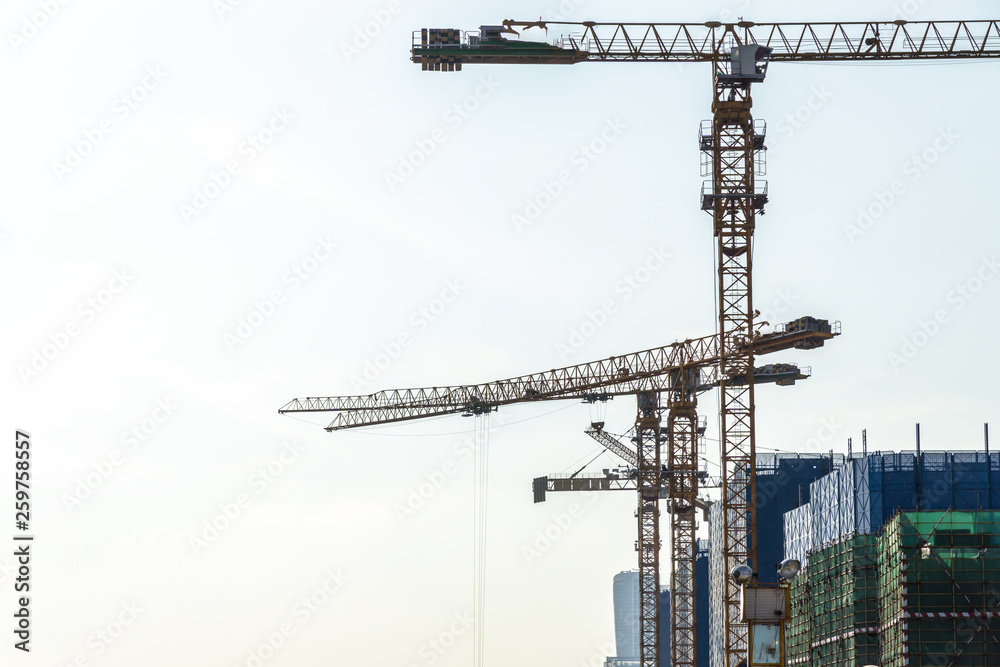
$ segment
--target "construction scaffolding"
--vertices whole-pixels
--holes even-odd
[[[939,512],[901,513],[889,523],[879,543],[878,561],[880,601],[879,615],[882,620],[880,663],[883,667],[925,666],[980,667],[1000,665],[1000,511],[962,512]]]
[[[793,581],[791,589],[791,619],[787,626],[788,665],[807,665],[811,667],[856,666],[878,664],[879,652],[878,629],[878,600],[877,537],[869,534],[844,538],[812,554],[808,569]]]
[[[931,511],[897,513],[880,534],[853,534],[809,553],[809,565],[791,584],[792,609],[787,631],[788,664],[805,667],[860,667],[874,663],[883,667],[994,667],[1000,664],[1000,511]]]

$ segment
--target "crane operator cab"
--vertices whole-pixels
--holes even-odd
[[[748,83],[763,82],[764,80],[772,49],[756,44],[733,46],[731,54],[731,72],[727,74],[720,72],[718,79],[725,82],[738,83]]]

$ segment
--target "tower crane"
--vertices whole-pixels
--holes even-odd
[[[673,530],[690,536],[690,540],[675,539],[676,549],[691,542],[690,558],[678,560],[678,569],[691,574],[681,580],[691,592],[691,630],[693,634],[694,509],[698,489],[696,393],[723,384],[722,337],[714,335],[606,359],[482,384],[391,390],[358,396],[295,398],[279,409],[279,413],[332,412],[336,414],[325,430],[333,431],[406,421],[447,414],[484,415],[506,405],[577,398],[590,402],[625,395],[636,396],[635,450],[622,444],[618,452],[635,465],[635,479],[625,487],[638,491],[638,542],[640,581],[640,634],[654,662],[658,656],[659,536],[659,504],[665,476],[674,513]],[[839,333],[839,325],[805,316],[767,333],[754,332],[754,338],[742,344],[754,345],[757,356],[792,349],[815,349]],[[790,364],[764,366],[751,381],[788,385],[809,376],[807,371]],[[668,441],[671,461],[665,472],[661,459],[662,441]],[[725,378],[728,383],[740,385],[749,379],[745,376]],[[670,410],[666,429],[661,424],[663,410]],[[741,346],[733,353],[745,354]],[[669,398],[662,406],[661,394]]]
[[[713,76],[712,119],[702,124],[703,176],[712,177],[702,186],[701,207],[712,214],[717,251],[718,373],[721,398],[722,548],[726,572],[748,566],[756,577],[756,500],[753,360],[760,351],[754,336],[752,266],[755,219],[768,200],[766,183],[756,183],[755,176],[764,174],[765,126],[752,118],[751,84],[764,82],[770,61],[917,61],[929,59],[1000,58],[1000,20],[932,21],[757,23],[742,20],[737,23],[616,23],[507,20],[467,34],[455,29],[425,29],[415,33],[410,59],[430,71],[459,71],[466,64],[574,64],[584,62],[710,62]],[[739,583],[726,579],[723,592],[724,667],[736,667],[747,660],[748,627],[740,618]],[[642,600],[640,656],[643,667],[655,667],[658,653],[654,636],[647,632],[646,617],[653,613]],[[691,627],[678,628],[678,616],[674,617],[673,667],[694,665],[693,640],[678,641],[677,632],[690,633]],[[685,432],[693,409],[687,394],[675,386],[670,405],[678,410],[672,426]],[[533,28],[566,31],[552,43],[508,39],[503,36]],[[653,407],[652,397],[640,406],[636,437],[639,453],[654,436],[641,417]],[[676,469],[689,455],[684,444],[671,451],[670,469]],[[689,493],[671,483],[671,492]],[[687,654],[677,647],[692,647]]]

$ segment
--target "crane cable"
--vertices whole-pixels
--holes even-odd
[[[475,416],[476,425],[474,447],[474,531],[473,565],[474,589],[474,666],[482,667],[484,658],[486,569],[487,561],[486,553],[488,514],[489,431],[490,427],[490,413]]]

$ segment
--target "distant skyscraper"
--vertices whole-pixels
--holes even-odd
[[[709,586],[709,541],[705,539],[698,539],[696,547],[696,567],[695,571],[696,593],[696,611],[697,667],[709,667],[709,631],[710,623]]]
[[[639,593],[639,571],[624,571],[614,576],[613,584],[613,593],[616,647],[617,657],[621,660],[639,660],[639,618],[640,614]]]
[[[616,647],[617,657],[605,663],[614,667],[622,667],[626,665],[637,664],[640,658],[639,638],[640,620],[639,571],[624,571],[614,576],[613,589]],[[671,650],[670,615],[670,593],[668,587],[661,587],[659,599],[660,629],[660,667],[670,667]]]
[[[660,643],[659,652],[659,667],[671,667],[672,662],[671,641],[671,595],[668,587],[661,587],[659,602],[660,627],[659,636]]]

